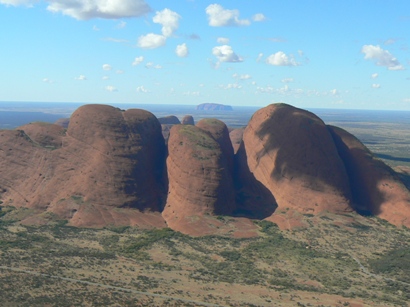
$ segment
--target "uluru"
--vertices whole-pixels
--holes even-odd
[[[326,125],[316,114],[285,104],[273,104],[259,110],[254,114],[246,127],[236,131],[228,128],[220,119],[200,119],[194,127],[191,117],[182,124],[173,117],[160,120],[150,112],[140,109],[123,110],[107,105],[85,105],[77,109],[66,122],[69,127],[59,124],[31,123],[12,130],[0,130],[0,194],[1,206],[27,207],[33,209],[33,214],[25,219],[25,223],[47,223],[44,213],[49,212],[75,226],[90,227],[103,227],[109,225],[127,225],[145,227],[168,227],[192,235],[217,233],[228,227],[217,217],[226,215],[251,227],[245,220],[264,219],[279,223],[279,212],[285,212],[289,215],[306,214],[316,215],[325,212],[340,214],[354,211],[364,215],[375,215],[396,225],[410,227],[410,193],[394,171],[371,153],[357,138],[340,128]],[[167,144],[163,137],[165,124],[170,137]]]

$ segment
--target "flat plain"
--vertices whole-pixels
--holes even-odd
[[[190,237],[166,228],[145,230],[127,227],[89,229],[69,227],[49,216],[49,225],[32,227],[19,224],[18,220],[31,213],[26,209],[10,208],[2,208],[0,227],[0,298],[3,306],[348,306],[407,306],[410,299],[410,230],[406,228],[399,229],[378,218],[366,218],[354,213],[343,215],[324,214],[317,216],[306,215],[301,218],[309,227],[284,231],[280,231],[275,224],[264,221],[256,221],[259,233],[258,237],[242,239],[225,236]],[[234,218],[220,216],[225,223],[232,223]]]

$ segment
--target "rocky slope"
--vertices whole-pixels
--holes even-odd
[[[24,221],[30,223],[44,223],[53,214],[59,218],[67,219],[71,225],[94,227],[110,225],[137,225],[141,227],[170,227],[188,234],[233,233],[239,236],[249,236],[255,230],[247,218],[266,219],[276,222],[284,229],[303,225],[297,221],[302,214],[314,215],[329,212],[338,214],[351,211],[378,216],[396,225],[410,226],[410,193],[390,168],[376,158],[353,136],[340,128],[327,126],[315,114],[284,104],[273,104],[261,109],[255,113],[246,128],[229,132],[225,124],[218,119],[204,119],[194,125],[162,124],[151,112],[135,109],[125,111],[105,105],[85,105],[76,110],[71,117],[67,129],[59,125],[39,123],[26,124],[15,130],[0,130],[0,204],[31,208],[34,213]],[[219,215],[230,215],[232,223],[226,223]],[[169,135],[168,145],[164,142],[163,132]]]
[[[330,126],[329,129],[335,141],[340,157],[343,159],[351,185],[353,206],[356,211],[365,215],[375,215],[387,220],[391,223],[397,225],[404,225],[410,228],[410,195],[409,191],[401,181],[396,173],[389,167],[380,160],[376,159],[372,153],[354,136],[341,128]]]
[[[182,231],[189,231],[189,228],[207,227],[203,225],[194,227],[197,221],[196,217],[200,217],[204,215],[231,215],[234,209],[234,191],[233,187],[232,176],[229,170],[228,161],[223,150],[218,142],[209,134],[205,131],[197,127],[190,125],[176,125],[171,128],[170,137],[168,141],[168,148],[169,154],[167,160],[167,165],[169,185],[169,189],[167,201],[163,214],[164,217],[170,227]]]
[[[242,145],[247,166],[256,179],[264,185],[272,194],[275,198],[279,208],[290,208],[304,213],[315,214],[325,210],[333,212],[351,211],[350,203],[351,195],[349,182],[345,167],[342,160],[339,156],[331,135],[322,120],[312,113],[283,104],[276,104],[263,108],[254,114],[244,132]]]
[[[166,186],[164,174],[165,146],[159,122],[151,113],[141,110],[129,110],[124,112],[113,107],[101,105],[90,105],[79,108],[71,117],[70,124],[65,135],[61,137],[61,147],[54,150],[42,145],[41,140],[55,137],[55,132],[62,128],[57,125],[41,138],[38,135],[38,131],[45,128],[41,126],[36,130],[30,125],[20,127],[27,130],[7,131],[1,131],[2,152],[0,181],[3,191],[1,198],[4,204],[29,207],[52,212],[70,221],[72,225],[91,226],[101,226],[109,224],[134,223],[135,215],[112,208],[133,208],[135,213],[146,210],[157,211],[162,209],[166,192]]]

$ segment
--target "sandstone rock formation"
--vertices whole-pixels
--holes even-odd
[[[153,114],[142,110],[129,110],[124,112],[113,107],[102,105],[85,105],[73,113],[66,135],[61,137],[62,147],[51,151],[48,147],[41,147],[43,138],[37,136],[38,125],[26,125],[15,131],[1,131],[0,138],[3,147],[1,161],[0,185],[2,191],[1,200],[6,204],[29,207],[53,212],[69,220],[74,225],[97,226],[103,224],[115,224],[115,216],[131,221],[127,213],[122,214],[117,208],[131,208],[141,210],[161,211],[165,201],[166,185],[164,176],[165,146],[161,133],[160,124]],[[62,127],[55,125],[57,132]],[[27,129],[26,133],[20,129]]]
[[[276,222],[285,228],[303,225],[301,218],[306,214],[315,214],[326,211],[336,214],[354,210],[364,215],[376,215],[396,225],[410,226],[410,193],[393,170],[374,157],[366,147],[352,135],[337,127],[327,126],[315,114],[284,104],[274,104],[261,109],[255,113],[246,128],[229,131],[222,121],[215,119],[201,119],[196,125],[180,125],[176,117],[167,117],[162,125],[154,115],[144,110],[132,109],[125,111],[106,105],[85,105],[75,111],[69,121],[68,129],[56,124],[37,122],[25,125],[13,130],[0,130],[0,204],[32,208],[36,213],[27,219],[26,223],[42,223],[52,213],[76,226],[101,227],[109,225],[137,225],[141,227],[170,227],[188,234],[199,235],[217,233],[229,233],[242,236],[254,236],[257,228],[247,218],[265,219]],[[217,218],[218,215],[230,215],[232,222]],[[170,139],[166,148],[163,135]]]
[[[172,125],[179,124],[181,123],[179,119],[175,116],[173,115],[169,115],[171,116],[162,117],[158,118],[158,120],[160,123],[161,124]]]
[[[322,120],[312,113],[284,104],[274,104],[261,109],[254,114],[244,132],[242,148],[239,149],[242,160],[246,159],[246,165],[253,177],[271,192],[277,203],[279,208],[290,208],[303,213],[316,213],[326,210],[332,212],[342,212],[351,210],[349,205],[351,197],[349,181],[343,162],[339,156],[331,135]],[[247,177],[240,172],[239,176]]]
[[[33,143],[46,148],[53,149],[60,148],[62,145],[62,139],[65,134],[65,129],[61,126],[54,124],[47,123],[43,122],[35,122],[22,126],[17,129],[23,131],[30,138]]]
[[[170,137],[168,141],[168,153],[167,164],[169,187],[167,202],[163,212],[163,215],[169,226],[174,229],[182,230],[197,220],[202,216],[206,215],[231,214],[234,209],[234,192],[232,178],[228,168],[228,163],[219,144],[210,134],[195,126],[187,125],[176,125],[171,128]]]
[[[186,125],[195,125],[194,119],[192,115],[185,115],[182,120],[181,123],[181,124]]]
[[[227,161],[229,170],[232,174],[234,165],[233,167],[234,154],[232,144],[230,140],[229,133],[228,129],[225,123],[217,119],[211,118],[206,118],[199,121],[196,126],[209,133],[214,140],[217,141]]]
[[[354,136],[342,129],[334,126],[329,126],[340,156],[341,156],[345,164],[351,187],[353,204],[355,210],[362,214],[369,215],[376,215],[396,225],[404,225],[410,228],[410,192],[399,179],[396,173],[388,166],[380,160],[374,157],[372,153]]]

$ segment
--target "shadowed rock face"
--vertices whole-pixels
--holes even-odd
[[[168,224],[171,228],[179,230],[189,224],[189,219],[207,214],[231,214],[234,208],[234,192],[232,178],[227,166],[227,161],[219,144],[208,133],[197,127],[189,125],[176,125],[171,128],[170,137],[168,141],[168,149],[169,155],[167,159],[167,165],[169,184],[169,189],[167,202],[164,210],[163,215]]]
[[[195,125],[194,119],[192,115],[188,115],[184,116],[181,122],[181,124],[186,125]]]
[[[352,196],[354,208],[361,214],[370,215],[376,215],[396,225],[404,225],[410,228],[410,194],[408,190],[399,179],[392,169],[380,160],[376,159],[368,149],[355,137],[343,129],[329,125],[329,129],[333,137],[339,153],[345,164],[351,185],[352,189]]]
[[[58,125],[64,128],[68,128],[69,122],[69,118],[60,118],[62,119],[58,119],[54,124]]]
[[[279,208],[291,208],[304,213],[317,213],[321,211],[342,212],[350,209],[349,202],[351,197],[348,177],[343,163],[339,156],[330,133],[324,123],[312,113],[283,104],[274,104],[261,109],[254,114],[244,132],[242,154],[244,160],[246,156],[248,167],[253,176],[271,192],[277,203]]]

